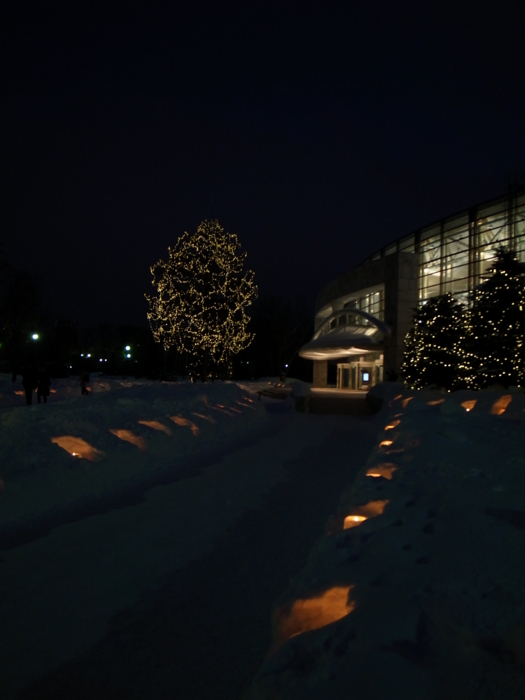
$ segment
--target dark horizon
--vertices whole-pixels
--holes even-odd
[[[312,2],[301,12],[264,5],[225,12],[201,2],[186,10],[168,9],[155,16],[128,10],[126,15],[83,15],[79,9],[36,9],[22,17],[10,16],[1,30],[4,62],[1,165],[2,179],[3,241],[12,265],[43,273],[46,296],[57,317],[75,319],[82,327],[105,323],[147,326],[145,294],[152,291],[149,269],[185,231],[193,232],[203,219],[217,219],[226,230],[237,233],[262,294],[304,298],[313,311],[314,299],[324,286],[387,243],[450,214],[505,193],[507,174],[524,168],[524,94],[521,85],[524,63],[520,32],[525,8],[487,12],[478,5],[397,8],[375,4],[358,10]]]

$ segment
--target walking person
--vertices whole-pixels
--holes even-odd
[[[51,382],[49,372],[45,367],[41,367],[38,374],[37,395],[37,400],[39,405],[41,402],[41,397],[43,400],[43,404],[47,403],[47,398],[50,393],[50,386]]]
[[[33,392],[37,387],[38,381],[38,377],[36,371],[32,365],[27,365],[23,371],[22,380],[22,384],[24,388],[25,392],[26,400],[26,405],[32,405],[32,396]]]

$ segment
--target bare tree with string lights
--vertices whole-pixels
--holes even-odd
[[[246,254],[241,249],[237,234],[225,233],[219,222],[207,220],[201,223],[194,234],[184,233],[173,247],[168,247],[168,261],[161,260],[151,267],[152,283],[158,292],[156,296],[145,295],[149,305],[148,319],[156,342],[161,343],[166,352],[172,347],[189,355],[189,369],[192,379],[206,380],[231,377],[232,357],[250,345],[254,335],[247,330],[249,319],[246,311],[258,294],[253,271],[243,271]]]

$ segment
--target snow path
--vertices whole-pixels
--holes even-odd
[[[2,697],[45,698],[140,697],[229,698],[241,697],[270,646],[270,618],[272,603],[287,585],[290,575],[300,569],[340,496],[371,451],[377,431],[374,420],[287,414],[274,417],[275,433],[229,455],[190,478],[148,490],[144,502],[60,526],[45,537],[2,553],[0,593],[3,604],[0,661],[5,672],[0,689]],[[43,674],[21,695],[24,683]]]

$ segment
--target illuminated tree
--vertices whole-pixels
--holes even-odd
[[[165,350],[174,347],[179,351],[188,353],[190,357],[190,375],[203,381],[209,378],[230,376],[232,356],[248,346],[254,336],[246,330],[249,320],[245,310],[258,295],[252,271],[243,272],[246,253],[241,251],[237,235],[224,232],[218,221],[203,221],[194,234],[184,233],[173,247],[168,248],[168,261],[161,260],[150,268],[153,277],[152,284],[156,287],[157,296],[145,295],[149,303],[148,317],[155,341],[162,344]]]
[[[507,386],[523,386],[525,382],[525,300],[523,270],[514,252],[499,246],[496,251],[495,262],[489,271],[490,276],[474,291],[470,316],[471,340],[469,358],[472,369],[471,388],[481,388],[497,383]]]
[[[433,298],[419,305],[414,315],[414,327],[410,330],[405,339],[404,362],[400,370],[405,382],[412,388],[422,388],[432,384],[449,390],[459,388],[465,385],[466,378],[465,343],[466,338],[463,307],[450,293],[442,296]]]

